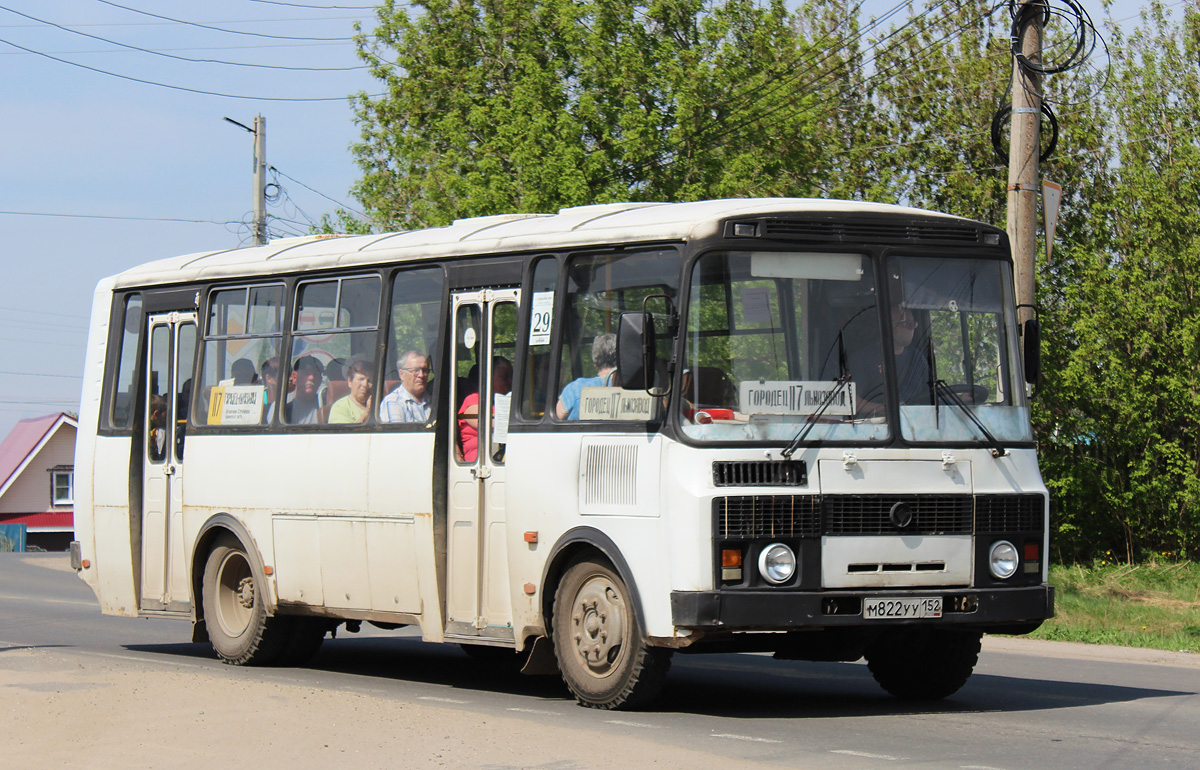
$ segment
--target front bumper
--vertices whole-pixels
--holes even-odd
[[[888,626],[902,624],[921,624],[1005,628],[1033,626],[1054,615],[1054,587],[1046,585],[1028,587],[997,589],[939,589],[933,588],[878,591],[825,591],[819,592],[752,590],[692,592],[671,592],[672,623],[678,628],[730,631],[752,631],[859,626]],[[892,598],[942,596],[944,609],[941,617],[917,620],[866,620],[861,613],[862,599],[881,596]]]

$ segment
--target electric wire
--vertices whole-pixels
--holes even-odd
[[[123,221],[140,221],[208,224],[224,225],[228,223],[222,221],[197,219],[162,217],[147,217],[129,216],[84,214],[61,212],[41,212],[0,210],[0,215],[19,216],[46,217]]]
[[[279,170],[277,167],[271,166],[271,171],[299,185],[309,191],[337,205],[341,208],[358,215],[364,219],[368,219],[367,215],[363,212],[350,206],[343,202],[333,198],[317,190]]]
[[[129,44],[84,32],[50,21],[38,18],[10,8],[0,5],[0,10],[5,11],[66,32],[123,48],[170,59],[192,63],[200,63],[279,70],[328,72],[359,70],[366,69],[366,65],[358,65],[347,67],[311,67],[276,65],[234,62],[212,59],[199,59],[181,56]]]
[[[121,74],[86,65],[22,46],[0,37],[0,42],[26,52],[64,64],[119,79],[162,88],[203,95],[242,100],[280,102],[301,102],[305,103],[339,101],[348,101],[353,95],[330,97],[283,97],[244,95],[224,93],[169,84]],[[368,98],[378,98],[384,94],[372,94]]]
[[[275,35],[266,33],[260,33],[229,29],[175,18],[149,12],[116,3],[109,0],[93,0],[99,3],[134,13],[163,20],[171,23],[180,24],[222,33],[258,37],[272,39],[318,41],[332,41],[347,42],[352,41],[354,37],[328,37]]]
[[[706,148],[724,145],[721,140],[750,125],[766,119],[786,109],[798,106],[800,108],[787,117],[792,118],[807,114],[844,99],[847,89],[843,88],[830,97],[805,105],[797,105],[795,99],[785,101],[774,107],[750,116],[726,127],[715,135],[691,137],[694,143],[702,139]],[[817,75],[811,80],[800,85],[803,92],[815,91],[825,80],[835,79],[874,62],[897,48],[904,41],[898,41],[881,51],[879,47],[884,41],[891,40],[920,19],[920,15],[915,15],[899,28],[893,30],[879,41],[875,41],[871,46],[875,54],[857,66],[844,63]],[[920,50],[904,69],[896,73],[900,74],[919,64],[923,55],[936,45],[952,39],[962,32],[971,22],[969,21]],[[889,70],[881,70],[864,80],[863,85],[870,85],[890,74]],[[927,14],[946,4],[950,0],[941,0],[935,5],[925,10]],[[647,164],[641,164],[633,170],[644,170]],[[963,6],[960,0],[958,7]]]
[[[78,380],[82,379],[82,375],[73,375],[46,373],[6,371],[0,370],[0,375],[15,376],[24,376],[37,377],[56,378],[71,379]]]
[[[273,5],[290,7],[308,9],[331,10],[374,10],[377,6],[356,6],[334,5],[315,5],[287,2],[283,2],[280,0],[248,0],[251,2]],[[400,3],[396,5],[408,5]]]
[[[789,108],[801,107],[787,117],[799,117],[844,98],[847,89],[842,89],[833,96],[808,105],[797,105],[795,99],[787,100],[772,108],[748,116],[723,128],[715,134],[706,136],[697,133],[680,141],[682,146],[695,145],[702,141],[706,149],[722,146],[721,140],[748,126],[759,122]],[[838,78],[855,70],[860,70],[899,47],[903,41],[898,41],[881,50],[879,46],[901,34],[904,30],[917,23],[923,15],[927,15],[947,4],[951,0],[940,0],[936,4],[913,16],[905,23],[869,46],[874,52],[870,58],[857,65],[844,62],[828,70],[821,72],[807,82],[801,84],[800,89],[805,93],[815,91],[824,81]],[[652,164],[662,165],[664,159],[660,156],[647,161],[615,170],[601,179],[602,183],[614,181],[621,175],[634,175],[645,170]],[[954,38],[970,25],[970,21],[939,39],[924,47],[902,72],[919,64],[922,55],[938,44]],[[823,64],[835,53],[855,42],[856,38],[836,48],[823,52],[825,56],[813,64]],[[863,85],[869,85],[883,78],[889,71],[883,70],[866,79]],[[782,81],[784,85],[800,76],[795,75]],[[989,10],[985,16],[1002,7],[1002,3]],[[958,0],[956,7],[961,8],[964,0]]]

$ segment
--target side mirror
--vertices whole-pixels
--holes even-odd
[[[1023,358],[1026,382],[1033,384],[1039,384],[1041,377],[1041,354],[1040,349],[1041,343],[1040,322],[1036,319],[1029,319],[1024,322],[1022,330]]]
[[[657,362],[656,332],[652,316],[646,312],[627,312],[620,315],[617,338],[618,376],[622,388],[626,390],[647,390],[652,386]]]

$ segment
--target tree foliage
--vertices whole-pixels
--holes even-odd
[[[782,0],[418,0],[405,6],[386,0],[373,37],[361,36],[359,49],[386,93],[355,99],[362,139],[353,150],[364,175],[354,191],[379,227],[398,228],[443,224],[459,217],[623,200],[686,200],[732,196],[819,195],[907,203],[1005,225],[1007,168],[992,151],[989,128],[993,113],[1010,100],[1009,17],[990,0],[934,0],[879,25],[857,16],[858,4],[843,0],[805,0],[792,13]],[[1052,261],[1039,263],[1039,306],[1044,328],[1045,379],[1034,400],[1034,422],[1052,500],[1053,544],[1063,558],[1086,559],[1110,550],[1132,560],[1153,553],[1200,557],[1200,209],[1200,34],[1196,0],[1170,13],[1161,0],[1150,0],[1133,32],[1103,24],[1111,56],[1082,69],[1045,78],[1046,94],[1060,121],[1058,149],[1041,170],[1065,188]]]
[[[389,0],[378,10],[379,24],[372,38],[360,37],[360,51],[387,92],[379,98],[360,95],[355,103],[363,140],[353,149],[364,175],[354,191],[379,224],[389,227],[437,225],[459,217],[513,211],[553,211],[565,206],[622,200],[687,200],[714,196],[800,194],[816,190],[809,171],[817,148],[806,94],[797,95],[779,81],[808,53],[781,0],[653,0],[647,3],[606,0],[422,0],[401,6]]]

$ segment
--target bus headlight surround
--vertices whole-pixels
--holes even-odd
[[[992,576],[998,579],[1003,580],[1010,578],[1016,573],[1020,561],[1018,551],[1012,543],[1006,540],[994,542],[989,550],[988,566]]]
[[[795,575],[797,567],[796,555],[790,547],[781,543],[773,543],[763,548],[759,555],[758,562],[759,573],[767,582],[776,585],[786,583]]]

